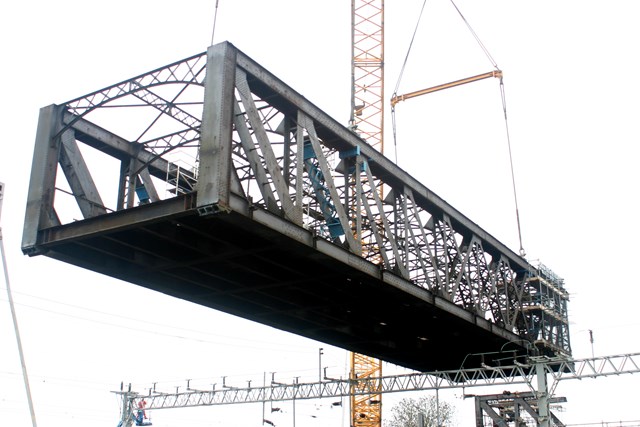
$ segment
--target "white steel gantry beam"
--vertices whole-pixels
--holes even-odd
[[[281,401],[350,396],[353,388],[357,394],[400,392],[516,384],[528,384],[535,392],[539,375],[551,377],[549,392],[550,397],[559,381],[574,379],[584,379],[627,374],[640,373],[640,352],[583,359],[569,359],[561,360],[542,357],[531,358],[529,362],[493,367],[488,366],[480,368],[405,374],[353,380],[339,379],[327,379],[321,382],[285,384],[273,382],[269,386],[248,387],[244,388],[240,387],[206,390],[187,389],[183,392],[172,393],[154,392],[151,388],[147,394],[133,391],[115,391],[114,393],[125,396],[132,405],[145,398],[148,409],[159,409],[200,406],[222,405],[271,401]],[[353,382],[358,383],[358,387],[352,388]]]

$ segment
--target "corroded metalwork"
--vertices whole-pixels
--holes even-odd
[[[337,343],[350,342],[355,350],[370,348],[372,353],[401,358],[398,347],[419,359],[416,351],[446,339],[442,330],[436,338],[423,335],[440,312],[501,341],[550,355],[570,354],[567,311],[568,296],[562,280],[545,267],[531,265],[382,155],[359,136],[331,118],[233,46],[225,43],[210,47],[209,51],[79,98],[41,109],[23,239],[23,251],[32,255],[42,253],[152,287],[152,274],[164,283],[161,290],[180,297],[191,286],[195,287],[189,298],[199,301],[210,295],[208,305],[261,321],[259,311],[240,312],[238,303],[223,305],[224,298],[255,302],[272,316],[264,322],[293,331],[293,320],[317,324],[295,332]],[[323,285],[357,300],[359,290],[347,287],[346,282],[365,288],[379,283],[407,306],[397,310],[398,319],[409,310],[435,310],[424,325],[414,319],[400,326],[383,318],[393,312],[392,307],[357,321],[351,311],[361,309],[347,301],[337,304],[316,288],[300,286],[300,292],[315,292],[316,306],[301,298],[289,301],[258,288],[258,276],[275,288],[327,277]],[[269,269],[245,264],[246,275],[237,268],[236,256],[254,256],[254,263],[278,255],[263,237],[248,247],[230,237],[226,240],[197,228],[212,225],[217,221],[233,221],[238,230],[264,226],[291,255],[310,250],[307,260],[332,262],[328,270],[306,272],[309,277],[288,278],[301,260],[270,259]],[[150,232],[154,239],[179,240],[182,249],[175,253],[159,252],[149,239]],[[237,284],[252,285],[250,300],[247,289],[222,287],[230,273]],[[147,238],[123,234],[138,225]],[[366,303],[391,303],[382,297],[369,296]],[[216,253],[223,242],[235,253]],[[162,222],[164,228],[152,231],[146,225]],[[98,253],[115,257],[110,264],[98,257]],[[459,342],[459,354],[473,353]],[[217,285],[203,294],[194,289]],[[97,252],[93,259],[83,258],[90,250]],[[385,192],[380,195],[376,182],[382,184]],[[64,252],[65,243],[77,245]],[[201,242],[191,235],[199,231]],[[350,272],[340,277],[342,267]]]

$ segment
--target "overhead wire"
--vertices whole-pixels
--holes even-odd
[[[206,337],[219,338],[224,341],[219,341],[212,339],[202,338],[163,331],[153,330],[147,328],[131,326],[69,313],[47,308],[40,307],[23,303],[15,302],[16,305],[54,314],[61,316],[128,330],[191,341],[212,344],[218,344],[223,343],[227,346],[241,348],[259,349],[263,351],[278,351],[278,343],[253,339],[243,339],[233,336],[219,334],[155,322],[147,320],[130,317],[66,303],[20,292],[15,293],[23,295],[33,298],[89,312],[126,320],[154,326],[203,335]],[[307,353],[304,346],[300,345],[297,352],[302,353]],[[228,340],[234,340],[240,342],[232,343]],[[264,346],[273,347],[273,350],[268,349]],[[0,300],[5,300],[1,296]]]

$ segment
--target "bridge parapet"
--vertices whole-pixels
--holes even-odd
[[[546,355],[570,354],[566,308],[567,296],[561,281],[546,268],[534,267],[367,144],[355,132],[344,127],[229,43],[221,43],[202,53],[59,105],[42,108],[36,141],[23,240],[23,252],[32,255],[41,253],[259,321],[262,316],[246,310],[236,300],[222,301],[239,292],[223,285],[213,290],[207,288],[212,279],[247,286],[261,277],[262,285],[306,280],[284,276],[284,272],[304,274],[291,264],[302,260],[273,260],[261,251],[272,251],[274,246],[299,245],[307,262],[319,257],[341,263],[327,270],[305,271],[329,280],[337,269],[348,269],[332,290],[343,297],[338,314],[327,307],[332,302],[319,302],[328,320],[301,332],[290,325],[291,320],[273,320],[276,310],[298,320],[311,316],[302,302],[268,294],[269,302],[261,300],[259,305],[272,317],[262,322],[322,340],[328,328],[350,336],[370,334],[353,314],[362,311],[376,327],[362,345],[337,338],[328,341],[364,353],[387,354],[393,361],[397,347],[422,348],[422,341],[437,340],[411,326],[410,340],[402,326],[393,333],[385,332],[386,308],[372,309],[371,304],[385,306],[385,301],[370,288],[369,278],[393,287],[407,306],[428,303],[500,337],[499,342],[530,342]],[[189,259],[158,245],[147,247],[136,226],[147,239],[172,240],[195,254]],[[209,229],[217,220],[233,226],[238,234],[222,238],[224,228]],[[239,270],[242,253],[266,265]],[[80,253],[80,249],[115,257],[110,263]],[[358,292],[344,294],[344,281],[360,283]],[[191,292],[168,283],[169,278],[196,286]],[[157,279],[141,279],[141,271],[158,273]],[[258,301],[243,295],[243,303]],[[366,342],[375,343],[367,353]],[[291,248],[286,257],[299,252]]]

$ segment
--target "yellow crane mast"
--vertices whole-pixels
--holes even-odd
[[[384,154],[383,134],[384,126],[384,108],[383,104],[384,94],[384,0],[352,0],[352,86],[350,126],[372,146]]]
[[[384,154],[383,132],[384,125],[384,0],[352,0],[352,87],[350,127],[376,149]],[[352,385],[350,405],[351,427],[381,427],[382,394],[371,393],[362,395],[355,395],[357,385]],[[382,378],[382,363],[379,359],[356,353],[351,353],[350,375],[351,379],[360,378]],[[366,245],[362,248],[366,252]]]

